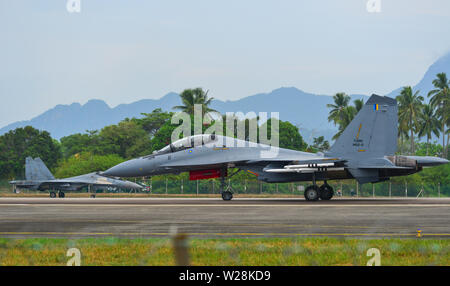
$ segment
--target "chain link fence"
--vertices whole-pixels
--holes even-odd
[[[348,180],[343,182],[337,181],[330,181],[328,182],[334,189],[335,196],[352,197],[450,197],[450,186],[438,183],[432,184],[417,184],[405,182],[383,182],[375,184],[367,184],[361,185],[357,184],[355,180]],[[110,189],[102,190],[96,190],[97,193],[137,193],[153,195],[173,195],[177,194],[194,195],[207,195],[220,194],[220,180],[214,179],[192,181],[184,179],[175,180],[173,179],[150,179],[146,180],[133,180],[147,187],[141,191],[129,190]],[[225,182],[231,184],[234,194],[263,195],[278,195],[303,196],[305,188],[312,184],[308,182],[280,183],[267,183],[255,180],[246,180],[232,179]],[[0,181],[0,194],[12,193],[13,190],[7,181]],[[23,191],[32,195],[33,191]],[[81,191],[87,193],[87,189]],[[323,182],[318,182],[319,185]]]
[[[340,195],[348,197],[356,196],[363,197],[437,197],[446,197],[450,195],[450,186],[443,185],[439,183],[433,184],[414,184],[406,182],[401,183],[395,182],[385,182],[374,184],[369,184],[359,185],[354,181],[342,183],[334,181],[328,182],[334,189],[336,197]],[[199,180],[195,181],[183,180],[149,180],[144,183],[147,185],[146,191],[153,194],[220,194],[220,180]],[[250,194],[255,195],[259,194],[274,195],[278,194],[287,195],[303,195],[304,189],[312,183],[305,182],[285,183],[266,183],[255,180],[231,180],[226,181],[232,186],[233,190],[236,194]]]

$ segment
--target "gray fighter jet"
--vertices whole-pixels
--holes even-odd
[[[50,190],[50,197],[56,197],[56,190],[60,198],[66,197],[64,191],[77,191],[87,186],[89,192],[93,189],[105,189],[109,188],[132,189],[136,190],[144,188],[141,185],[127,181],[125,181],[100,175],[96,173],[91,173],[79,176],[63,179],[55,179],[49,170],[40,158],[33,159],[33,158],[27,156],[25,166],[25,174],[26,180],[14,181],[9,182],[14,187],[14,192],[18,189],[38,190],[41,191]],[[90,196],[95,198],[95,193]]]
[[[224,200],[232,200],[232,189],[225,186],[225,180],[228,168],[235,168],[248,171],[256,175],[259,180],[271,183],[301,181],[312,181],[312,185],[305,189],[304,195],[307,200],[314,201],[319,199],[326,200],[331,199],[334,193],[332,187],[326,182],[330,180],[355,179],[361,184],[368,183],[375,183],[387,180],[391,177],[409,175],[420,171],[424,168],[448,163],[449,161],[441,158],[426,156],[409,156],[395,155],[397,147],[397,101],[391,98],[373,94],[327,153],[309,153],[280,148],[274,148],[266,145],[247,142],[232,138],[212,134],[196,135],[179,140],[150,155],[124,162],[104,172],[105,175],[125,177],[138,177],[169,173],[190,172],[190,180],[221,177],[221,193]],[[323,185],[319,187],[316,181],[324,181]]]

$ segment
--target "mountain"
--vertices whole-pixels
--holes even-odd
[[[30,120],[26,121],[21,121],[10,124],[0,129],[0,134],[3,134],[11,130],[29,125],[41,130],[45,130],[49,131],[53,138],[58,139],[76,133],[83,133],[89,130],[96,130],[108,125],[115,124],[127,117],[139,117],[141,113],[150,112],[157,108],[161,108],[164,110],[169,110],[175,105],[180,104],[179,96],[175,93],[170,93],[159,99],[148,99],[142,100],[129,104],[121,104],[114,108],[109,107],[103,100],[89,100],[86,104],[82,105],[75,103],[68,105],[58,105],[53,108]]]
[[[157,108],[167,111],[171,111],[173,106],[182,104],[177,93],[170,93],[159,99],[146,99],[128,104],[121,104],[111,109],[103,100],[91,100],[83,105],[76,103],[69,105],[59,105],[28,121],[15,122],[0,129],[0,135],[16,128],[30,125],[38,129],[49,131],[53,138],[59,139],[62,137],[76,133],[82,133],[88,130],[98,130],[108,125],[115,124],[127,117],[140,117],[142,113],[148,113]],[[262,93],[246,97],[238,100],[230,101],[213,100],[211,107],[222,113],[231,112],[241,112],[245,114],[251,111],[257,112],[279,112],[280,120],[289,121],[299,127],[302,135],[307,142],[311,143],[313,137],[324,135],[328,141],[335,133],[337,128],[327,121],[329,109],[325,105],[333,102],[332,96],[318,95],[305,92],[294,87],[283,87],[268,93]],[[420,89],[422,94],[425,98],[429,90],[433,89],[432,82],[438,72],[445,72],[450,76],[450,52],[431,65],[420,82],[413,89]],[[352,99],[367,99],[367,95],[351,95]],[[387,95],[391,97],[397,97],[400,87]]]
[[[159,99],[146,99],[128,104],[124,104],[111,108],[103,100],[90,100],[84,106],[77,103],[69,105],[59,105],[28,121],[17,122],[0,129],[0,135],[16,128],[30,125],[38,129],[49,131],[53,138],[59,139],[62,137],[76,133],[83,133],[89,130],[96,130],[108,125],[117,123],[127,117],[140,117],[142,113],[148,113],[157,108],[167,111],[171,111],[173,106],[182,104],[177,93],[170,93]],[[331,96],[313,94],[304,92],[294,87],[276,89],[269,93],[262,93],[232,101],[212,100],[211,107],[222,113],[231,112],[242,112],[246,114],[252,111],[256,113],[267,112],[269,117],[271,112],[279,112],[280,120],[289,121],[299,127],[302,134],[308,142],[315,136],[325,135],[328,139],[332,137],[336,128],[327,121],[328,110],[326,104],[334,102]],[[352,99],[366,98],[364,95],[351,95]]]
[[[317,95],[305,92],[293,87],[286,87],[274,90],[269,93],[263,93],[250,96],[234,101],[224,101],[216,100],[212,102],[211,107],[222,113],[239,111],[245,114],[252,111],[257,112],[267,112],[269,117],[271,112],[279,112],[279,118],[284,121],[288,121],[298,126],[304,139],[308,142],[312,142],[312,138],[323,135],[329,140],[336,132],[336,128],[327,119],[329,110],[326,105],[333,102],[332,96],[324,95]],[[364,95],[350,95],[353,100],[363,98],[365,101],[368,97]]]
[[[447,77],[450,77],[450,52],[440,58],[429,67],[422,78],[413,88],[413,91],[420,90],[420,93],[424,98],[427,103],[428,99],[427,95],[429,91],[434,89],[432,82],[436,77],[437,73],[445,72],[447,75]],[[395,98],[400,92],[403,87],[401,87],[387,94],[387,96]]]

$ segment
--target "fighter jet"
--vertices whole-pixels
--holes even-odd
[[[62,198],[66,197],[64,191],[77,191],[87,186],[90,193],[92,189],[118,188],[123,189],[135,189],[133,190],[144,189],[141,185],[127,181],[119,180],[121,179],[107,177],[100,175],[97,173],[91,173],[74,177],[62,179],[55,179],[52,174],[40,158],[33,159],[33,158],[27,156],[25,166],[25,174],[26,180],[14,181],[9,182],[14,187],[14,193],[18,189],[38,190],[41,191],[50,190],[50,198],[56,198],[56,189],[58,192],[58,197]],[[95,194],[91,194],[91,197],[95,197]]]
[[[213,178],[221,178],[221,191],[223,200],[231,200],[233,196],[231,186],[225,187],[225,178],[235,175],[227,173],[228,167],[253,173],[259,180],[270,183],[301,181],[312,181],[312,185],[308,186],[303,193],[308,201],[329,200],[333,197],[334,192],[328,181],[332,180],[355,179],[361,184],[382,182],[394,176],[403,176],[419,172],[424,168],[449,163],[446,159],[427,156],[411,156],[395,155],[397,147],[398,109],[396,100],[388,97],[372,95],[330,149],[324,153],[308,153],[258,144],[213,134],[194,135],[176,141],[153,154],[124,162],[104,172],[105,175],[125,177],[139,177],[170,173],[190,172],[190,180]],[[321,186],[317,186],[317,181],[324,181]]]

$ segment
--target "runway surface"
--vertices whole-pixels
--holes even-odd
[[[158,198],[53,198],[0,198],[0,237],[65,237],[70,238],[93,237],[168,237],[174,228],[181,232],[197,237],[209,238],[216,237],[292,237],[315,236],[356,237],[374,238],[391,237],[412,238],[416,236],[417,229],[421,229],[425,238],[450,238],[450,199],[334,199],[330,201],[309,202],[302,199],[260,199],[238,198],[226,202],[218,198],[194,198],[190,199]]]

